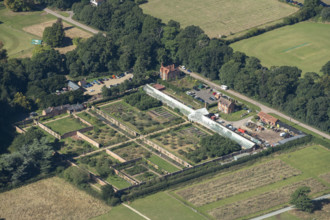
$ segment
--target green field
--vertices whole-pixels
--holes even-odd
[[[69,132],[81,129],[86,127],[88,126],[84,124],[77,119],[69,117],[65,117],[67,118],[60,119],[46,124],[46,126],[57,132],[62,135],[68,132]]]
[[[34,46],[30,44],[32,39],[40,39],[40,37],[35,36],[24,31],[23,28],[29,26],[40,23],[50,20],[55,18],[50,15],[45,15],[44,12],[26,12],[16,13],[12,12],[4,7],[3,2],[0,2],[0,39],[4,44],[5,49],[7,49],[8,55],[10,57],[18,57],[26,55],[31,53]]]
[[[122,205],[119,206],[113,207],[109,212],[103,215],[93,218],[93,220],[143,220],[145,219],[128,208]]]
[[[190,207],[186,206],[181,202],[177,200],[166,192],[160,192],[150,196],[140,199],[134,201],[129,205],[148,217],[154,220],[182,219],[197,220],[206,219],[201,215],[193,211]]]
[[[147,159],[156,165],[160,168],[165,170],[171,173],[174,172],[179,171],[180,169],[169,163],[163,159],[153,154]]]
[[[245,218],[250,217],[281,208],[284,204],[288,202],[288,193],[290,193],[290,186],[304,182],[312,185],[314,190],[313,197],[329,192],[330,188],[330,184],[320,177],[321,174],[328,173],[330,169],[330,151],[323,147],[315,145],[304,148],[293,152],[281,154],[270,160],[264,160],[251,166],[245,166],[241,169],[221,175],[215,176],[214,178],[203,181],[196,181],[196,184],[181,188],[173,192],[174,196],[195,208],[203,214],[217,216],[216,214],[223,213],[224,210],[248,204],[252,205],[247,208],[240,208],[241,216]],[[279,179],[269,184],[261,186],[260,184],[268,177],[276,178],[276,175],[283,175],[289,171],[282,173],[282,169],[280,174],[269,172],[262,178],[262,170],[259,178],[258,172],[244,179],[252,185],[259,184],[260,186],[254,189],[243,183],[241,184],[237,181],[230,184],[231,190],[226,190],[221,194],[216,195],[220,189],[216,191],[211,189],[216,189],[215,181],[222,181],[234,174],[240,175],[244,173],[250,173],[252,168],[258,171],[262,166],[266,168],[266,163],[273,162],[279,159],[293,169],[299,170],[301,173]],[[274,200],[267,200],[267,194],[271,196],[273,192],[281,191],[279,190],[284,189],[281,194],[286,194],[285,198],[278,197]],[[224,219],[231,219],[229,214],[227,218],[223,215]],[[237,190],[241,192],[238,193],[230,193]],[[267,204],[260,209],[262,203]],[[220,197],[219,201],[213,199]],[[265,199],[263,202],[259,201]],[[212,191],[210,193],[208,189]],[[234,176],[232,177],[239,178]]]
[[[269,67],[274,66],[281,66],[285,65],[290,66],[296,66],[301,69],[303,73],[312,72],[320,73],[320,69],[325,63],[329,61],[330,40],[330,24],[304,22],[271,31],[261,35],[234,43],[230,46],[236,51],[241,51],[245,53],[249,56],[255,56],[261,60],[262,65]]]
[[[171,20],[179,21],[182,27],[194,25],[200,26],[210,37],[217,37],[220,35],[228,35],[231,33],[236,33],[257,26],[283,18],[297,11],[298,9],[287,4],[274,0],[260,0],[256,1],[252,0],[237,0],[233,1],[223,0],[206,0],[202,1],[198,0],[184,0],[180,1],[176,0],[149,0],[147,3],[140,6],[145,13],[161,19],[165,23]]]

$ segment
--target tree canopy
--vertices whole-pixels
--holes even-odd
[[[309,198],[307,194],[311,191],[309,187],[304,186],[299,188],[291,195],[291,198],[290,203],[294,205],[295,205],[296,208],[307,212],[313,212],[314,208],[314,206],[311,199]]]
[[[46,27],[43,33],[43,39],[46,43],[52,47],[59,47],[63,46],[63,43],[65,35],[63,26],[62,21],[62,19],[58,18],[56,22],[50,27]]]

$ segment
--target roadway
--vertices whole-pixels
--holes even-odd
[[[235,91],[229,89],[225,91],[237,97],[247,101],[259,107],[260,107],[261,111],[262,111],[266,113],[273,113],[294,123],[309,130],[314,132],[315,133],[320,135],[325,138],[330,139],[330,135],[320,131],[308,125],[298,121],[286,115],[279,111],[264,105],[250,98]],[[189,72],[180,68],[181,71],[193,77],[194,78],[199,80],[218,90],[223,90],[219,85],[202,76],[198,74],[193,72]]]
[[[53,14],[52,15],[62,19],[63,20],[68,22],[85,30],[94,34],[98,34],[100,31],[83,24],[72,19],[73,13],[74,12],[69,12],[70,16],[71,17],[65,17],[48,8],[46,8],[43,10],[49,14]]]
[[[291,207],[287,207],[273,212],[254,218],[250,220],[261,220],[272,217],[273,216],[279,215],[280,214],[294,209],[294,206],[289,206]],[[315,199],[312,200],[314,201],[321,200],[330,198],[330,194],[326,194],[328,195],[324,195]]]

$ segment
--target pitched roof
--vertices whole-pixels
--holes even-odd
[[[166,66],[161,65],[160,72],[167,74],[171,72],[177,71],[179,69],[177,68],[176,68],[174,64]]]
[[[77,84],[71,81],[68,82],[68,87],[75,91],[76,90],[80,88]]]
[[[258,116],[262,119],[264,119],[274,124],[278,121],[278,119],[268,114],[261,111],[261,112],[258,113]]]
[[[219,101],[221,104],[227,107],[228,107],[232,104],[234,103],[230,101],[231,100],[226,99],[223,97],[221,97]]]
[[[152,85],[155,89],[160,90],[164,90],[165,88],[166,87],[160,84],[154,84]]]

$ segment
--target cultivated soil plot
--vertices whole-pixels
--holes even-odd
[[[302,186],[309,186],[311,189],[311,194],[323,191],[327,188],[319,182],[311,178],[306,180],[294,183],[290,185],[271,191],[243,200],[214,209],[208,212],[212,216],[216,219],[228,220],[235,219],[255,213],[259,211],[265,210],[284,203],[288,202],[292,193],[298,188]]]
[[[196,0],[184,0],[180,1],[174,0],[169,0],[165,1],[161,0],[149,0],[148,3],[140,5],[144,12],[160,19],[166,23],[170,20],[178,21],[184,27],[191,25],[199,26],[211,37],[219,37],[219,35],[228,35],[231,33],[235,33],[285,17],[297,11],[299,9],[275,0],[260,0],[256,1],[250,0],[237,0],[233,1],[223,0],[206,0],[202,1]]]
[[[201,138],[207,136],[207,134],[203,131],[193,126],[187,126],[189,127],[184,127],[178,130],[172,130],[164,134],[160,134],[160,135],[153,138],[152,137],[152,141],[154,141],[158,144],[170,151],[178,155],[184,156],[184,154],[193,151],[199,146],[199,142]]]
[[[124,135],[122,135],[115,130],[111,128],[107,125],[103,123],[98,119],[94,117],[87,113],[84,112],[77,115],[81,117],[92,124],[94,127],[94,129],[85,133],[84,134],[95,141],[103,146],[107,146],[116,144],[128,140]]]
[[[100,200],[96,199],[61,179],[57,177],[46,179],[6,192],[0,194],[0,214],[1,218],[10,219],[27,219],[36,220],[53,219],[51,220],[60,219],[76,219],[78,220],[91,218],[95,216],[101,215],[109,211],[110,207],[101,202]]]
[[[142,157],[146,157],[150,152],[135,143],[130,143],[129,145],[125,145],[113,148],[111,151],[118,155],[127,161],[135,159]]]
[[[293,168],[280,160],[272,160],[272,161],[244,170],[233,173],[208,182],[196,185],[177,192],[177,194],[196,206],[201,206],[244,192],[263,186],[283,180],[288,178],[294,176],[301,174],[301,171]]]
[[[69,117],[64,118],[54,121],[47,123],[46,126],[53,130],[61,135],[62,135],[69,132],[74,131],[87,127],[87,125],[81,122],[79,119],[75,118],[69,116]]]
[[[126,125],[134,130],[143,133],[148,133],[159,130],[172,125],[182,122],[182,119],[168,112],[163,108],[157,108],[153,110],[144,112],[132,107],[124,102],[119,102],[112,104],[100,108],[106,113],[122,122]]]
[[[250,56],[254,56],[261,60],[261,64],[268,67],[275,66],[297,66],[303,73],[312,72],[320,73],[320,70],[325,63],[329,60],[330,40],[330,24],[306,22],[288,26],[271,31],[258,36],[231,44],[231,47],[236,51],[241,51]]]

